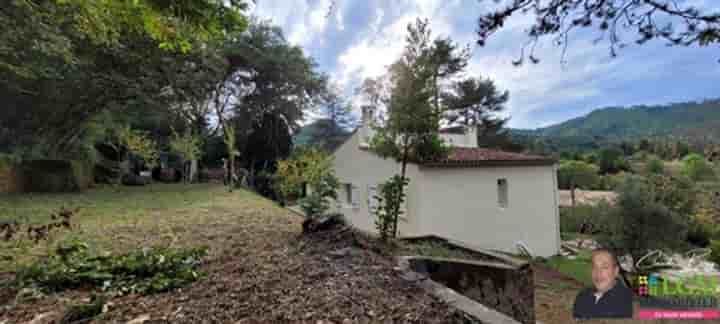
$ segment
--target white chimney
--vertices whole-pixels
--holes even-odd
[[[468,147],[477,148],[478,146],[478,126],[476,125],[472,125],[474,126],[470,126],[466,127],[465,132],[465,138],[466,136],[465,142]]]
[[[369,143],[373,134],[372,128],[374,125],[375,111],[375,107],[369,105],[365,105],[361,107],[362,117],[361,116],[360,140],[360,145],[365,147],[369,146]]]

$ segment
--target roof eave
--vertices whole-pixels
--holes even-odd
[[[558,163],[550,158],[545,160],[495,160],[473,161],[448,161],[436,162],[422,163],[421,166],[435,168],[446,168],[469,167],[492,167],[515,166],[550,166]]]

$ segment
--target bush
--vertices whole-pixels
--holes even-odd
[[[663,174],[665,171],[664,162],[658,158],[653,156],[647,162],[647,163],[645,167],[645,171],[650,174]]]
[[[157,248],[120,255],[94,255],[89,253],[87,244],[75,241],[57,247],[53,254],[46,258],[20,269],[17,275],[17,282],[22,286],[35,286],[50,291],[60,291],[73,288],[90,286],[107,290],[116,290],[119,294],[128,293],[139,293],[146,294],[165,291],[182,286],[199,278],[203,274],[195,270],[200,260],[207,252],[205,248],[181,250]]]
[[[324,213],[330,208],[330,199],[337,200],[337,189],[339,186],[338,180],[331,171],[322,174],[318,180],[314,182],[315,184],[312,188],[312,193],[306,197],[300,200],[300,206],[303,210],[306,216],[311,218]]]
[[[697,247],[707,247],[711,242],[714,232],[713,227],[709,224],[705,224],[698,222],[693,222],[689,227],[687,235],[687,242]]]
[[[306,185],[315,190],[316,187],[322,186],[321,182],[327,182],[329,177],[334,177],[333,170],[333,156],[322,150],[312,147],[308,147],[295,150],[291,156],[285,160],[278,161],[277,172],[276,172],[278,192],[282,195],[283,199],[290,199],[301,196]]]
[[[12,166],[21,162],[21,158],[19,156],[12,154],[0,153],[0,169],[5,168],[3,167],[8,167]]]
[[[606,202],[601,200],[596,206],[588,205],[578,205],[574,208],[570,207],[565,207],[560,209],[560,229],[562,233],[579,233],[581,229],[581,225],[585,223],[592,226],[588,229],[592,232],[606,228],[608,220],[611,216],[609,215],[615,210]]]
[[[629,254],[635,259],[651,250],[657,249],[676,248],[684,245],[687,232],[687,222],[685,218],[663,204],[655,194],[659,189],[655,187],[654,183],[638,176],[630,176],[626,180],[619,192],[617,213],[611,213],[607,223],[607,228],[600,237],[599,242],[606,247],[611,248],[623,254]]]
[[[720,240],[712,240],[710,245],[711,253],[709,257],[709,260],[714,263],[715,263],[717,269],[720,269]]]
[[[61,160],[32,160],[23,162],[21,167],[25,180],[24,187],[26,191],[35,192],[71,192],[86,189],[93,183],[92,168],[88,163],[79,161]]]
[[[682,173],[686,176],[695,181],[710,180],[714,179],[715,175],[711,165],[707,162],[703,156],[698,154],[691,154],[682,159]]]
[[[558,171],[558,184],[561,189],[571,190],[574,187],[578,188],[591,189],[597,186],[598,178],[598,167],[594,165],[580,161],[571,160],[561,161]]]
[[[597,190],[614,191],[618,190],[622,185],[627,175],[625,172],[620,172],[616,174],[611,174],[605,175],[600,177],[599,185],[597,186]]]
[[[397,233],[397,220],[403,213],[401,206],[403,206],[406,197],[405,188],[409,184],[409,179],[403,178],[399,175],[395,175],[379,186],[379,193],[371,198],[376,201],[377,205],[371,212],[376,215],[376,219],[375,224],[381,239],[386,242],[389,237],[395,237]]]

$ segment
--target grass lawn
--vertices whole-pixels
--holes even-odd
[[[193,235],[193,227],[204,225],[203,235],[213,237],[213,231],[220,229],[211,224],[226,221],[233,209],[240,208],[249,213],[271,212],[283,210],[270,201],[262,199],[242,189],[229,194],[223,186],[211,184],[154,184],[145,187],[105,186],[79,193],[45,194],[17,194],[4,196],[0,200],[0,222],[17,221],[22,223],[43,224],[51,221],[50,215],[62,208],[79,209],[70,221],[74,228],[70,230],[61,229],[51,235],[48,240],[35,245],[28,242],[10,243],[0,241],[0,272],[12,271],[14,267],[46,254],[49,248],[64,240],[77,239],[90,243],[90,247],[94,250],[124,252],[138,247],[159,246],[177,246],[210,244],[214,242]],[[195,236],[193,240],[187,240],[188,236]]]
[[[64,240],[75,239],[87,242],[92,252],[136,252],[141,249],[155,246],[179,248],[205,246],[209,250],[198,270],[206,274],[191,284],[168,292],[147,295],[133,294],[113,296],[106,310],[92,319],[91,323],[123,323],[143,318],[155,323],[343,323],[349,320],[354,323],[452,323],[460,314],[396,275],[396,260],[391,255],[375,253],[372,240],[345,228],[311,234],[301,234],[302,218],[271,201],[241,189],[229,194],[222,185],[204,184],[180,185],[153,184],[145,187],[101,187],[81,193],[7,195],[0,198],[0,220],[43,224],[50,221],[50,214],[62,207],[80,209],[72,219],[73,230],[62,229],[36,245],[0,241],[0,323],[59,323],[74,305],[88,302],[93,290],[83,287],[58,292],[33,290],[33,296],[17,298],[24,292],[8,281],[17,269],[45,255]],[[349,249],[353,252],[341,257],[332,253]]]
[[[547,260],[546,265],[583,283],[588,286],[592,285],[591,268],[591,256],[589,251],[582,251],[575,259],[571,259],[561,256],[553,256]]]

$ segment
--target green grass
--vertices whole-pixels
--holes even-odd
[[[586,285],[592,285],[591,268],[591,256],[589,251],[583,251],[573,259],[562,256],[553,256],[547,260],[546,265],[581,282]]]
[[[20,194],[4,195],[0,201],[0,222],[14,221],[39,225],[51,222],[50,215],[63,207],[71,209],[80,208],[71,219],[73,230],[60,229],[51,233],[48,240],[35,244],[26,239],[14,239],[8,242],[0,241],[0,273],[13,270],[17,267],[49,253],[60,242],[70,240],[80,240],[88,243],[93,251],[127,252],[137,248],[158,246],[185,247],[201,245],[213,245],[229,230],[228,225],[237,226],[240,219],[249,224],[268,222],[261,220],[281,214],[281,209],[273,202],[244,190],[237,190],[229,194],[224,186],[215,184],[153,184],[144,187],[105,186],[78,193],[46,194]]]
[[[95,220],[103,221],[107,218],[112,218],[116,220],[126,220],[146,216],[155,210],[164,210],[191,207],[201,207],[209,202],[213,196],[225,194],[221,186],[206,184],[194,184],[190,185],[174,184],[154,184],[149,186],[136,187],[122,186],[105,186],[89,190],[84,192],[51,194],[41,193],[14,194],[3,196],[0,202],[0,221],[18,221],[24,223],[45,223],[50,221],[50,215],[63,207],[70,209],[80,208],[77,217],[84,222]]]

